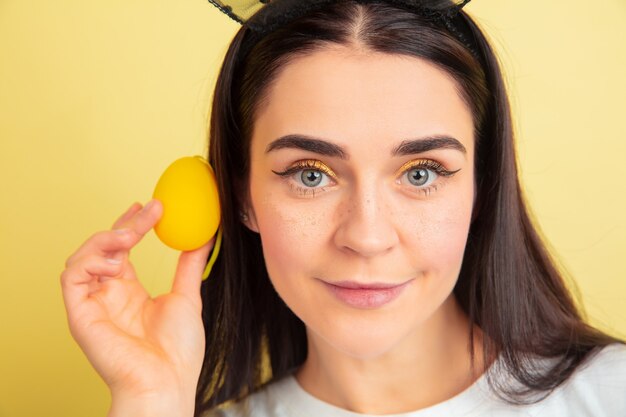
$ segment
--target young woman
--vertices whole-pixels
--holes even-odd
[[[528,216],[518,182],[508,101],[497,59],[482,32],[461,7],[442,1],[275,1],[259,10],[233,38],[217,83],[212,110],[210,159],[218,179],[222,210],[223,246],[207,282],[200,279],[214,241],[197,250],[181,253],[171,293],[151,299],[138,281],[127,254],[161,217],[162,203],[134,204],[109,229],[92,235],[68,260],[61,281],[72,334],[112,392],[111,416],[291,415],[352,417],[362,415],[439,416],[517,415],[626,416],[626,348],[622,342],[585,324]],[[237,18],[235,11],[220,4],[222,10]]]

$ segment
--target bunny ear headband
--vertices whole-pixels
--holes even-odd
[[[253,33],[251,44],[258,42],[261,38],[279,27],[308,13],[341,0],[207,0],[232,19],[249,28]],[[356,0],[360,3],[384,2],[395,6],[415,12],[430,21],[445,28],[471,51],[473,55],[477,56],[476,49],[469,40],[467,24],[459,19],[459,12],[471,0]],[[249,50],[251,45],[244,49]]]

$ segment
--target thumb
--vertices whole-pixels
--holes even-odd
[[[180,254],[174,279],[172,287],[172,293],[176,293],[184,296],[188,298],[199,307],[201,307],[200,289],[202,281],[202,275],[206,265],[208,256],[214,245],[216,237],[214,236],[211,240],[201,247],[197,249],[189,251],[184,251]]]

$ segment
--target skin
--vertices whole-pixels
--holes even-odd
[[[344,409],[369,414],[400,413],[427,407],[452,397],[469,387],[480,375],[480,371],[470,372],[469,322],[452,293],[461,266],[474,202],[474,144],[472,115],[452,77],[429,62],[413,57],[381,54],[335,46],[294,60],[283,69],[270,91],[268,102],[258,112],[252,137],[249,192],[245,199],[249,219],[245,225],[260,234],[268,272],[279,295],[306,325],[309,355],[295,376],[300,386],[316,397]],[[397,299],[377,308],[352,307],[337,299],[323,282],[346,280],[399,284],[411,280]],[[314,151],[287,147],[266,151],[274,140],[288,134],[308,135],[340,146],[350,158],[324,155]],[[391,156],[391,151],[404,140],[422,138],[431,135],[443,135],[457,139],[464,149],[445,147],[410,155]],[[400,171],[405,162],[431,160],[456,173],[447,177],[429,172],[431,183],[418,187],[408,180],[408,170]],[[304,174],[322,176],[321,183],[303,182],[301,171],[282,178],[273,172],[283,172],[300,160],[316,161],[333,174],[314,169]],[[475,347],[478,359],[482,355],[479,328]]]
[[[194,414],[195,391],[204,353],[204,331],[201,318],[202,303],[200,295],[201,278],[208,254],[216,238],[197,250],[181,252],[170,292],[152,298],[142,285],[129,258],[130,252],[154,226],[163,213],[163,206],[157,199],[143,206],[135,203],[113,223],[111,230],[97,232],[90,237],[67,259],[61,275],[61,284],[70,331],[92,365],[110,389],[112,401],[108,416],[188,417]]]

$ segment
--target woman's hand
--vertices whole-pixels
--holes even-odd
[[[135,203],[114,223],[112,230],[95,233],[66,261],[66,268],[61,275],[62,290],[71,333],[91,363],[110,388],[113,402],[110,415],[147,415],[192,416],[197,383],[203,360],[205,340],[201,314],[202,307],[200,293],[201,278],[209,252],[213,246],[215,238],[199,249],[181,253],[178,263],[171,292],[152,299],[139,281],[129,258],[129,252],[157,222],[162,214],[162,204],[157,200],[152,200],[153,204],[147,204],[142,210],[140,204]]]

